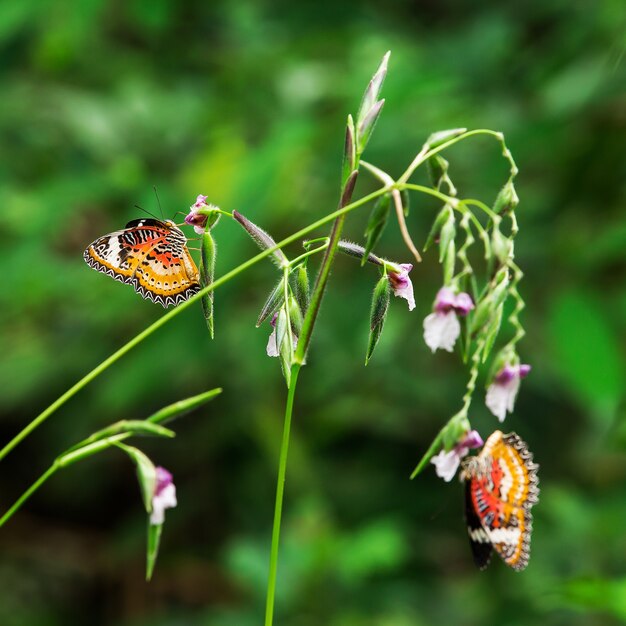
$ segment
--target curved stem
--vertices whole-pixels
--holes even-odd
[[[291,368],[291,374],[286,405],[280,454],[276,492],[274,518],[273,522],[267,594],[266,599],[265,626],[271,626],[273,622],[279,547],[285,482],[293,407],[298,376],[301,365],[295,362]]]
[[[386,186],[368,195],[329,214],[281,241],[271,248],[266,249],[222,276],[187,300],[168,312],[133,338],[92,370],[82,378],[37,416],[0,450],[0,461],[25,438],[79,391],[87,385],[128,352],[176,316],[207,294],[270,255],[277,250],[300,239],[301,237],[333,220],[337,219],[389,191]]]
[[[421,150],[406,170],[398,180],[398,183],[405,183],[419,166],[429,158],[459,142],[470,137],[483,134],[484,135],[494,136],[501,143],[503,150],[503,155],[509,162],[511,166],[511,171],[514,176],[518,172],[514,163],[510,152],[504,143],[504,137],[502,133],[488,129],[477,129],[466,132],[432,149],[426,147]]]

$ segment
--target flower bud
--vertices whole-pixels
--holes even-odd
[[[387,71],[388,61],[390,54],[389,50],[384,56],[379,67],[366,88],[357,116],[357,126],[360,126],[363,120],[378,100]]]
[[[500,264],[503,265],[511,258],[511,241],[502,234],[498,226],[494,225],[491,236],[491,250]]]
[[[289,312],[292,331],[295,336],[299,336],[301,332],[303,321],[303,316],[300,309],[299,305],[296,299],[292,296],[290,296],[289,301]]]
[[[375,288],[373,295],[370,318],[370,330],[368,346],[365,363],[367,365],[371,357],[381,335],[388,310],[390,298],[390,284],[387,276],[385,274],[378,282]]]
[[[356,167],[356,132],[353,118],[349,114],[347,123],[346,130],[342,171],[342,186],[347,181],[351,173]]]
[[[216,254],[216,246],[210,231],[206,230],[202,236],[201,257],[201,262],[199,271],[201,287],[205,287],[211,284],[214,279],[214,274]],[[211,338],[214,339],[214,290],[203,295],[201,300],[203,312]]]
[[[442,180],[447,173],[449,162],[439,154],[435,154],[427,160],[427,170],[432,186],[439,189],[442,183]]]
[[[281,277],[277,284],[270,293],[263,306],[256,323],[257,329],[269,317],[274,315],[282,305],[284,301],[284,279]]]
[[[445,205],[438,214],[431,228],[424,246],[424,252],[436,241],[440,239],[441,230],[444,224],[451,218],[449,205]],[[454,217],[452,214],[452,218],[454,221]]]
[[[447,284],[451,282],[454,275],[455,262],[456,258],[456,251],[455,242],[453,238],[449,243],[443,262],[443,273],[444,283]]]
[[[308,273],[306,264],[302,263],[296,270],[295,283],[295,296],[300,308],[301,315],[305,316],[308,309],[310,298],[310,289]]]
[[[455,129],[450,129],[436,132],[431,134],[425,143],[423,148],[431,149],[435,148],[445,143],[450,140],[455,138],[468,131],[466,128],[457,128]]]
[[[237,211],[233,211],[233,218],[239,222],[261,249],[266,250],[275,247],[276,243],[274,239],[266,232]],[[277,249],[271,254],[278,266],[282,268],[288,264],[288,259],[282,251],[281,249]]]
[[[508,180],[499,193],[494,203],[493,210],[497,215],[504,215],[508,213],[512,210],[520,203],[512,180]]]
[[[358,244],[344,240],[340,240],[338,243],[337,249],[344,254],[357,258],[361,260],[365,259],[366,261],[376,265],[383,266],[383,261],[373,253],[365,254],[365,248],[364,248]]]
[[[440,263],[443,262],[445,256],[448,252],[450,242],[453,241],[456,235],[456,231],[454,213],[452,207],[447,206],[447,218],[443,223],[439,235],[439,252],[440,250],[439,259]]]
[[[357,128],[357,153],[358,155],[362,154],[370,138],[374,128],[377,122],[385,102],[385,100],[381,99],[373,105],[373,106],[365,116]]]

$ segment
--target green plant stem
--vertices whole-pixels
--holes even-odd
[[[350,201],[359,171],[355,169],[350,175],[343,186],[338,210],[334,212],[337,216],[334,222],[329,239],[317,277],[310,301],[302,326],[297,348],[294,357],[294,362],[300,365],[304,363],[314,327],[323,297],[324,292],[330,273],[342,231],[347,211],[344,209],[350,206]],[[378,196],[388,191],[390,187],[386,186],[378,190]]]
[[[165,314],[121,347],[82,378],[37,416],[0,450],[0,461],[24,439],[65,403],[133,348],[183,311],[198,301],[204,296],[270,255],[278,249],[296,241],[305,235],[365,204],[389,191],[386,186],[368,195],[329,214],[281,241],[271,248],[266,249],[222,276],[190,298]]]
[[[298,376],[301,367],[299,363],[294,363],[291,368],[291,374],[286,405],[280,453],[272,534],[265,616],[265,626],[271,626],[273,623],[279,546],[287,462],[294,400]]]
[[[405,184],[415,170],[423,163],[431,157],[453,145],[470,137],[478,135],[487,135],[495,137],[501,144],[503,148],[503,155],[508,160],[511,165],[511,171],[517,173],[517,169],[507,148],[504,142],[504,138],[502,133],[488,129],[476,129],[464,133],[430,150],[421,150],[407,169],[400,177],[397,182],[401,184]]]
[[[72,464],[82,459],[115,445],[122,440],[131,437],[132,433],[128,432],[118,434],[111,437],[90,443],[78,449],[72,448],[57,457],[53,463],[18,499],[7,511],[0,519],[0,528],[4,525],[21,507],[51,476],[59,470]]]
[[[49,478],[59,469],[59,465],[55,463],[30,486],[11,507],[0,519],[0,527],[2,527],[21,507],[43,484]]]

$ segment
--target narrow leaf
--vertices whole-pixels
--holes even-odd
[[[159,423],[168,422],[183,415],[208,402],[214,398],[222,392],[222,388],[216,388],[206,392],[178,401],[159,410],[146,420],[152,423]]]
[[[147,544],[146,581],[150,581],[152,577],[158,554],[162,532],[163,524],[152,524],[148,521]]]

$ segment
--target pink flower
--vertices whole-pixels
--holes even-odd
[[[164,523],[164,513],[166,509],[172,508],[177,505],[176,490],[171,473],[162,467],[156,467],[156,482],[155,491],[152,500],[152,512],[150,518],[150,523],[154,525],[160,525]]]
[[[452,352],[455,343],[460,333],[461,327],[457,316],[465,316],[475,307],[470,295],[464,292],[456,294],[449,287],[444,287],[439,290],[433,307],[434,311],[424,319],[424,340],[433,353],[440,348]]]
[[[414,292],[412,283],[409,277],[409,273],[413,268],[412,264],[405,263],[405,264],[391,266],[398,271],[388,271],[387,276],[391,287],[395,296],[406,299],[408,304],[409,310],[413,310],[415,306]]]
[[[212,207],[206,201],[207,196],[202,195],[198,195],[195,203],[190,207],[190,211],[184,220],[188,225],[192,225],[196,233],[200,235],[204,234],[205,227],[209,216],[202,210]]]
[[[504,421],[507,412],[512,413],[514,408],[516,397],[518,393],[521,379],[527,376],[532,366],[525,364],[514,365],[506,364],[494,378],[487,390],[485,402],[490,411],[498,418],[500,422]]]
[[[270,321],[270,323],[273,329],[268,339],[266,350],[267,356],[274,357],[278,357],[280,354],[280,346],[278,345],[278,341],[276,329],[276,321],[279,313],[275,313]],[[295,333],[292,332],[292,346],[295,351],[297,346],[298,338]]]
[[[439,454],[431,458],[431,462],[435,465],[437,476],[443,478],[446,482],[450,482],[454,476],[460,464],[462,458],[467,455],[470,449],[482,447],[483,441],[479,434],[476,430],[472,430],[465,433],[464,437],[458,442],[454,448],[449,451],[442,450]]]

